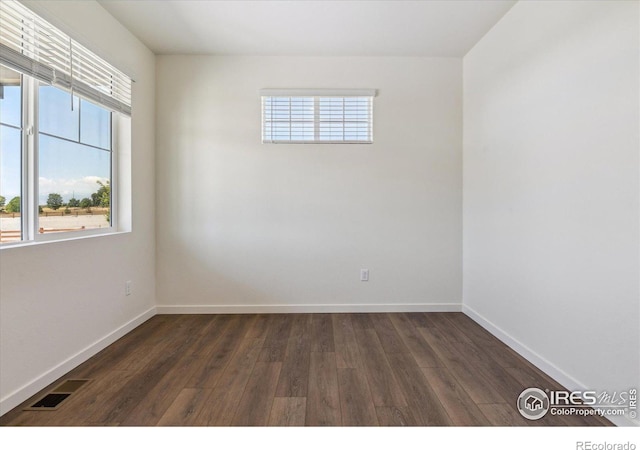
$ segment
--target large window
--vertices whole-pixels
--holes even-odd
[[[107,228],[111,226],[111,207],[112,137],[111,112],[107,110],[52,86],[41,85],[39,89],[38,114],[39,118],[38,149],[38,233],[64,232],[100,228]]]
[[[372,90],[278,90],[266,89],[261,92],[262,100],[262,143],[372,143],[373,109],[373,98],[376,92]]]
[[[54,239],[113,231],[117,229],[118,195],[118,147],[124,144],[118,133],[130,124],[128,117],[131,112],[131,80],[116,69],[15,1],[1,1],[0,12],[6,20],[0,30],[0,244]]]

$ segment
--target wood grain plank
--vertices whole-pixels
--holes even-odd
[[[243,339],[218,381],[205,403],[203,408],[194,421],[195,425],[229,426],[233,420],[236,410],[259,354],[264,344],[265,338],[259,339]]]
[[[467,364],[462,355],[460,355],[448,340],[436,329],[432,327],[430,328],[418,328],[418,330],[427,341],[447,368],[450,371],[476,404],[485,403],[494,403],[503,401],[502,396],[491,386],[487,380],[477,374],[474,368]]]
[[[489,425],[488,420],[484,416],[478,407],[460,385],[450,372],[445,368],[422,368],[423,372],[452,421],[455,426],[478,426]]]
[[[544,386],[540,389],[559,390],[564,390],[563,386],[536,367],[525,361],[523,364],[505,369],[516,378],[520,380],[523,385],[527,385],[534,383],[531,387],[535,387]]]
[[[311,350],[314,352],[335,352],[334,338],[332,318],[330,314],[312,314],[311,331],[311,340],[312,346]]]
[[[2,423],[2,426],[36,426],[40,427],[53,426],[58,426],[56,423],[57,411],[20,411],[7,423]]]
[[[164,359],[147,366],[147,370],[136,372],[122,385],[118,384],[118,390],[112,393],[109,397],[103,398],[100,407],[93,409],[88,415],[87,420],[93,423],[117,423],[133,409],[157,383],[161,379],[171,362]]]
[[[490,340],[485,340],[486,347],[479,346],[452,323],[456,317],[455,313],[441,313],[435,325],[441,332],[452,338],[450,344],[462,356],[464,364],[471,368],[480,376],[487,381],[488,385],[501,394],[501,398],[496,398],[493,403],[498,403],[502,401],[510,405],[514,404],[521,392],[527,387],[509,374],[496,360],[495,355],[502,350],[495,346],[497,341],[492,335]],[[489,334],[484,331],[480,328],[481,334]],[[479,334],[474,335],[479,339]]]
[[[204,365],[204,361],[190,352],[186,352],[186,354],[178,361],[174,367],[170,368],[157,384],[138,403],[127,416],[122,418],[119,423],[126,426],[147,426],[156,425],[184,387],[187,381],[191,376],[200,366]]]
[[[440,317],[443,319],[439,326],[447,324],[451,326],[448,329],[451,334],[458,336],[458,340],[471,343],[483,349],[488,356],[503,368],[520,367],[531,367],[531,364],[484,328],[469,317],[462,313],[443,313]]]
[[[178,395],[157,423],[158,426],[189,426],[195,424],[197,416],[211,392],[211,390],[204,389],[184,388]]]
[[[270,320],[271,320],[270,314],[259,314],[255,315],[250,327],[245,336],[248,339],[257,339],[266,338],[269,331]]]
[[[431,326],[431,324],[426,317],[426,316],[431,313],[413,312],[411,313],[405,313],[405,315],[412,323],[415,328],[427,328]]]
[[[409,350],[395,328],[389,318],[389,314],[369,314],[374,328],[386,353],[408,353]]]
[[[353,313],[349,315],[354,329],[373,329],[373,323],[369,314],[359,313]]]
[[[225,325],[220,330],[220,335],[216,335],[210,336],[210,349],[202,354],[204,364],[199,365],[187,381],[185,387],[193,388],[210,389],[215,388],[227,365],[232,358],[234,353],[241,343],[249,329],[250,322],[245,317],[239,316],[230,317],[225,321]]]
[[[276,391],[277,397],[306,397],[308,384],[311,343],[310,329],[301,325],[310,324],[310,317],[299,316],[295,319],[294,323],[285,354],[284,360]]]
[[[413,358],[409,353],[392,353],[387,355],[395,376],[404,394],[411,412],[421,424],[430,426],[434,425],[436,426],[451,425],[451,421],[440,401],[437,396]]]
[[[309,426],[338,426],[342,424],[335,354],[328,352],[312,352],[310,355],[310,369],[305,424]]]
[[[166,350],[167,346],[172,345],[168,342],[160,342],[162,343],[146,344],[142,344],[135,348],[124,358],[123,358],[114,365],[111,370],[119,371],[136,372],[141,370],[161,356]]]
[[[218,340],[233,319],[230,315],[203,315],[204,319],[208,318],[208,320],[203,320],[192,330],[200,336],[191,348],[190,353],[194,355],[202,357],[210,354],[212,345]]]
[[[149,345],[153,346],[157,345],[161,337],[173,333],[173,322],[168,316],[155,316],[150,319],[103,350],[90,359],[68,373],[68,377],[87,378],[96,378],[103,374],[113,370],[127,370],[126,365],[137,358],[132,357],[141,346]]]
[[[302,397],[275,397],[274,399],[269,421],[269,426],[305,426],[306,406],[306,398]]]
[[[195,341],[197,336],[192,334],[184,321],[177,320],[176,333],[166,339],[172,344],[167,347],[167,351],[162,354],[154,361],[146,366],[144,370],[136,372],[131,378],[115,395],[116,402],[99,415],[94,422],[121,423],[131,412],[149,393],[177,363]]]
[[[364,369],[359,350],[351,318],[349,314],[335,314],[332,316],[333,322],[334,340],[337,365],[339,369],[345,368]]]
[[[443,322],[454,326],[456,330],[462,333],[468,341],[477,343],[487,347],[505,345],[498,339],[482,327],[476,322],[463,313],[442,313],[439,317]]]
[[[376,409],[377,418],[380,426],[417,426],[418,422],[409,410],[409,406],[397,407],[378,406]]]
[[[513,377],[504,369],[473,343],[464,343],[455,341],[451,343],[452,347],[462,356],[463,364],[465,364],[469,370],[473,370],[479,377],[486,381],[486,386],[493,388],[494,392],[499,392],[500,397],[496,397],[493,403],[497,403],[503,401],[508,404],[514,404],[520,394],[526,387]]]
[[[390,314],[389,317],[393,325],[416,361],[419,367],[441,367],[443,364],[423,337],[416,329],[408,316],[404,314]]]
[[[257,362],[254,367],[236,411],[232,424],[242,426],[264,426],[268,425],[270,415],[282,363],[278,362]]]
[[[465,343],[470,342],[469,338],[464,333],[460,333],[453,327],[451,325],[447,318],[446,313],[422,313],[422,320],[427,324],[424,328],[429,330],[440,329],[447,342],[458,342]]]
[[[504,368],[517,367],[527,364],[524,359],[478,324],[462,313],[445,313],[441,316],[442,320],[439,326],[446,326],[449,334],[456,336],[456,340],[475,345],[482,348],[488,357]]]
[[[375,408],[366,377],[362,370],[356,369],[338,369],[338,380],[342,418],[342,425],[347,426],[377,426],[378,422]]]
[[[288,341],[291,331],[292,323],[287,314],[274,314],[270,316],[269,327],[262,352],[259,356],[258,361],[265,362],[283,362]]]
[[[372,328],[368,329],[355,328],[354,331],[363,360],[365,371],[375,406],[393,406],[398,407],[407,405],[406,401],[391,368],[377,334]]]
[[[460,313],[457,315],[449,315],[445,317],[454,327],[465,335],[472,342],[486,350],[487,354],[495,361],[504,368],[521,367],[531,367],[530,363],[505,344],[490,333],[477,323],[464,314]]]
[[[162,332],[164,329],[158,329],[128,353],[119,364],[114,364],[113,370],[126,371],[136,371],[141,370],[145,366],[170,351],[175,344],[175,337],[189,335],[189,339],[194,342],[186,351],[191,352],[199,339],[204,323],[203,316],[199,315],[176,315],[172,326],[168,328],[169,332]]]
[[[530,363],[505,344],[502,344],[486,347],[481,344],[478,345],[486,349],[491,358],[504,368],[525,368],[529,369],[532,367]]]
[[[289,314],[288,316],[291,323],[291,330],[289,338],[299,338],[303,336],[303,335],[310,336],[311,326],[314,314]]]
[[[478,405],[483,414],[493,426],[531,426],[537,423],[534,421],[528,421],[512,408],[502,402],[498,404],[484,404]]]

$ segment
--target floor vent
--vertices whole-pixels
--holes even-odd
[[[27,410],[35,411],[50,410],[56,410],[74,393],[91,380],[87,379],[69,379],[60,384],[51,391],[42,397],[30,406],[24,409]]]

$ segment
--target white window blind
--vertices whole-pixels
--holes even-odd
[[[373,99],[376,90],[361,89],[357,90],[287,90],[265,89],[261,91],[262,103],[262,143],[372,143],[373,107]]]
[[[77,95],[99,104],[111,110],[131,115],[131,79],[114,67],[81,45],[18,2],[10,0],[1,0],[0,5],[0,63],[24,74],[31,76],[44,82],[71,91]]]

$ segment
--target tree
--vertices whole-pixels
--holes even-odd
[[[4,207],[6,202],[6,198],[5,197],[0,195],[0,208]]]
[[[56,193],[50,193],[48,196],[47,202],[47,206],[52,209],[54,210],[58,210],[62,205],[63,207],[63,199],[61,195]]]
[[[100,205],[100,194],[99,194],[96,192],[91,194],[91,198],[92,204],[91,206],[96,206],[96,207]]]
[[[91,194],[92,206],[101,207],[110,207],[110,185],[108,180],[104,183],[98,180],[97,183],[100,186],[96,193]]]
[[[99,199],[99,206],[107,208],[105,215],[106,220],[110,222],[110,202],[111,198],[110,189],[110,183],[108,180],[104,183],[98,180],[97,183],[101,186],[96,193]]]
[[[107,180],[105,184],[100,181],[96,181],[100,186],[97,192],[99,196],[100,200],[99,206],[104,207],[110,207],[110,184]]]
[[[78,207],[80,206],[80,202],[78,199],[72,198],[71,198],[68,203],[68,207]]]
[[[19,196],[17,196],[10,200],[6,207],[6,212],[11,213],[16,213],[21,211],[21,201]]]
[[[93,204],[92,200],[88,198],[84,198],[80,201],[79,206],[84,209],[91,207]]]

